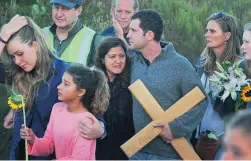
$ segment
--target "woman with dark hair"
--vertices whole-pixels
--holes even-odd
[[[130,92],[128,88],[130,80],[130,63],[129,59],[127,55],[128,50],[126,46],[123,41],[118,38],[114,37],[106,37],[101,43],[97,51],[94,66],[99,69],[103,71],[107,76],[110,90],[110,99],[109,106],[107,110],[104,115],[104,118],[107,125],[106,130],[107,130],[107,134],[106,138],[97,141],[96,159],[105,160],[124,160],[128,159],[119,147],[130,138],[134,133],[134,128],[132,114],[132,100]]]

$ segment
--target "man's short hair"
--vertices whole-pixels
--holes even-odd
[[[154,40],[159,41],[160,41],[163,31],[163,21],[159,13],[155,11],[151,10],[141,10],[133,15],[131,19],[133,20],[135,19],[139,19],[140,21],[140,23],[139,27],[144,31],[145,34],[148,31],[152,31],[154,34]]]
[[[132,0],[134,3],[133,9],[136,10],[138,7],[139,9],[139,4],[138,0]],[[112,6],[115,7],[116,7],[116,2],[120,0],[113,0],[113,2]]]

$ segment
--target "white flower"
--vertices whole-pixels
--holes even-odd
[[[231,63],[227,61],[225,62],[223,62],[225,66],[224,67],[228,66],[227,70],[223,68],[220,63],[216,62],[216,64],[218,69],[219,70],[214,72],[214,75],[209,78],[210,82],[210,88],[214,97],[219,96],[219,93],[223,92],[224,93],[220,96],[222,101],[225,101],[228,96],[229,98],[229,96],[235,101],[239,95],[237,94],[241,92],[241,88],[245,86],[250,85],[251,80],[247,79],[247,77],[244,73],[242,68],[239,68],[239,66],[241,62],[234,62],[231,66]]]
[[[223,100],[223,103],[228,96],[229,96],[230,92],[226,90],[225,90],[223,95],[221,96],[221,100]]]
[[[239,84],[237,77],[235,75],[233,70],[229,70],[229,76],[228,74],[229,82],[232,86],[234,88],[235,88],[239,85],[236,84]],[[237,88],[236,90],[238,90]]]
[[[211,92],[212,90],[212,94],[214,97],[218,96],[218,95],[223,89],[222,82],[221,82],[219,77],[214,74],[213,75],[209,77],[209,82],[210,80],[209,84]]]
[[[243,73],[242,69],[240,70],[237,69],[239,74],[241,75],[236,78],[237,80],[237,86],[241,87],[242,86],[250,85],[250,80],[246,78],[248,77]]]
[[[227,82],[223,84],[223,86],[225,89],[223,94],[221,98],[221,100],[225,101],[225,100],[231,93],[231,98],[234,100],[236,100],[237,96],[236,90],[237,92],[238,90],[236,87],[236,82],[234,81],[229,81],[231,82]]]
[[[212,92],[212,96],[215,97],[219,95],[219,94],[223,89],[223,88],[222,84],[214,83],[210,83],[210,89]]]

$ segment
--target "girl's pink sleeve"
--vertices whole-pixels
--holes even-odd
[[[53,117],[57,115],[53,114],[57,112],[53,106],[53,110],[52,110],[49,122],[47,126],[47,128],[43,137],[44,138],[39,138],[35,137],[35,140],[33,144],[28,144],[28,153],[29,155],[38,156],[47,156],[53,153],[54,151],[54,142],[52,132],[53,121]]]
[[[76,127],[76,133],[75,131],[76,137],[74,137],[75,141],[75,146],[74,144],[72,155],[61,158],[57,158],[57,160],[95,160],[96,141],[95,139],[91,140],[86,139],[81,136],[79,131],[78,131]],[[86,121],[90,122],[91,125],[94,122],[91,119],[86,117]]]

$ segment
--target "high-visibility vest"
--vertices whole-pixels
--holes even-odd
[[[93,39],[96,32],[93,30],[85,26],[74,36],[74,37],[70,43],[61,55],[60,58],[68,62],[78,63],[82,64],[86,66],[88,57],[90,53]],[[49,29],[51,27],[46,27],[43,29],[45,32],[49,37],[50,42],[48,42],[54,46],[54,36]]]

